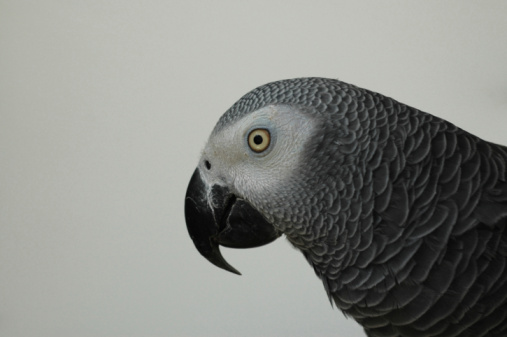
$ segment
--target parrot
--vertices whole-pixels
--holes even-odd
[[[507,147],[486,141],[442,119],[380,94],[336,79],[311,77],[281,80],[262,85],[243,96],[220,117],[205,145],[186,191],[184,209],[188,233],[199,253],[216,266],[236,274],[241,274],[224,259],[218,247],[251,248],[267,244],[282,236],[301,252],[323,284],[331,303],[362,326],[366,335],[371,337],[418,336],[507,336]]]

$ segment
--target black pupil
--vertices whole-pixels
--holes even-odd
[[[253,139],[253,140],[256,145],[260,145],[263,141],[263,137],[259,135],[255,135]]]

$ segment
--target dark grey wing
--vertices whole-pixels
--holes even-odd
[[[386,315],[361,320],[369,332],[368,326],[377,326],[370,331],[373,337],[383,332],[387,335],[420,336],[436,335],[451,336],[507,336],[507,274],[506,270],[507,240],[506,222],[507,218],[506,148],[483,141],[445,122],[438,121],[438,127],[443,131],[432,134],[435,127],[422,127],[404,142],[405,169],[395,172],[398,165],[394,159],[390,164],[388,173],[397,175],[379,196],[379,229],[391,235],[397,231],[393,227],[406,225],[399,240],[387,242],[376,260],[387,264],[397,286],[387,285],[393,290],[376,307],[377,314],[385,309]],[[388,203],[381,198],[389,198]]]

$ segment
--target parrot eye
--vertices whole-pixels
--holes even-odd
[[[259,153],[264,151],[269,147],[271,138],[270,139],[270,134],[268,130],[264,129],[256,129],[252,131],[251,131],[248,137],[248,144],[251,149],[255,152]]]

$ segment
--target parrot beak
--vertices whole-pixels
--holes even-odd
[[[218,185],[209,186],[202,178],[199,169],[196,169],[190,181],[185,198],[185,216],[188,232],[198,251],[207,259],[216,266],[236,274],[242,275],[224,259],[219,250],[219,245],[232,248],[254,248],[272,242],[281,235],[264,217],[244,200],[231,194],[226,187]]]

